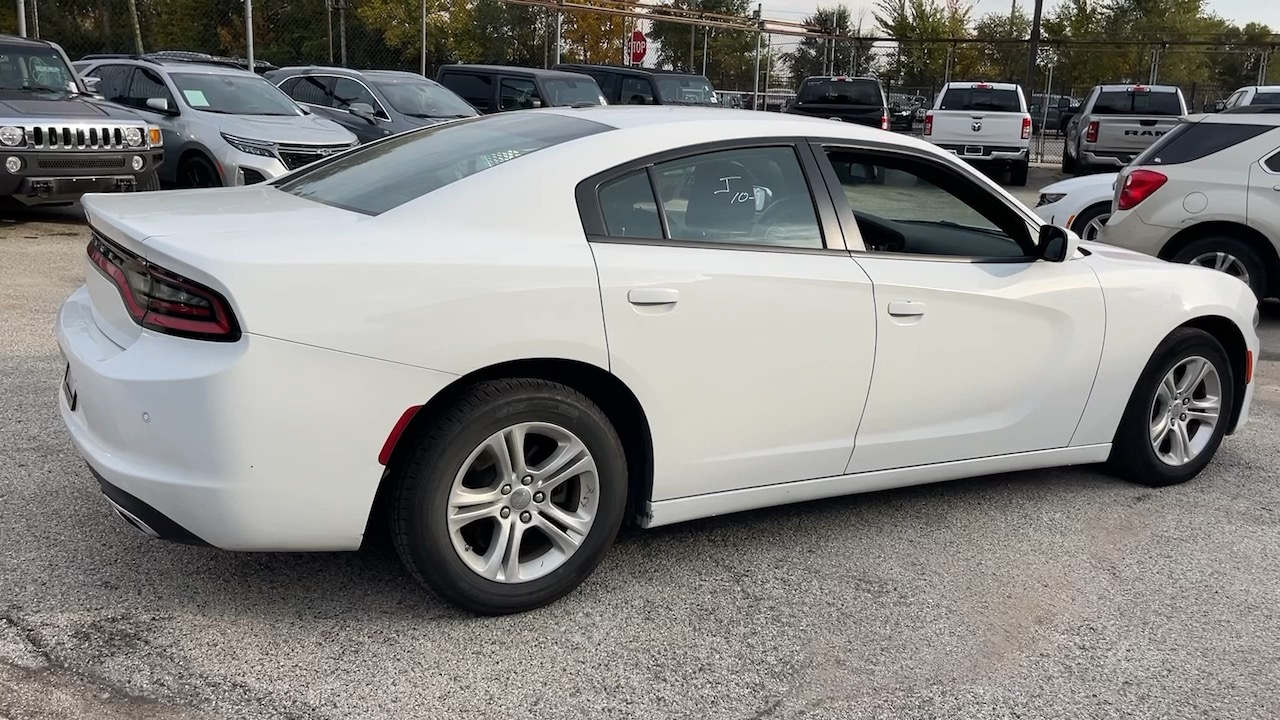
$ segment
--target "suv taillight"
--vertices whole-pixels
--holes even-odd
[[[933,116],[931,112],[926,112],[924,120],[923,131],[923,135],[928,136],[932,134]]]
[[[116,286],[131,318],[140,326],[160,333],[193,339],[228,342],[239,340],[241,332],[226,300],[216,291],[157,266],[94,233],[87,246],[88,255],[95,268]]]
[[[1023,118],[1022,124],[1021,137],[1023,139],[1029,139],[1031,134],[1032,126],[1032,120],[1029,116]]]
[[[1091,121],[1087,127],[1085,138],[1086,142],[1093,143],[1098,141],[1099,122],[1095,120],[1096,121]]]
[[[1117,202],[1118,210],[1128,210],[1136,206],[1152,195],[1157,190],[1166,183],[1168,177],[1158,172],[1142,169],[1135,169],[1126,177]]]

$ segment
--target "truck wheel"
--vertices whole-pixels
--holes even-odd
[[[1075,160],[1066,149],[1064,144],[1063,156],[1061,168],[1063,173],[1070,174],[1076,174],[1076,164]]]
[[[152,171],[139,176],[136,181],[137,182],[136,191],[143,192],[157,191],[161,189],[158,173],[156,171]]]
[[[1011,185],[1019,187],[1025,187],[1028,181],[1029,165],[1029,160],[1025,160],[1014,164],[1010,167],[1009,176]]]

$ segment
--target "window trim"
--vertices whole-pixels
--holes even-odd
[[[307,79],[315,78],[326,79],[331,79],[335,76],[325,74],[313,73],[301,73],[287,77],[276,86],[297,104],[311,108],[316,108],[324,110],[341,111],[340,109],[332,106],[324,106],[299,100],[293,96],[290,92],[284,90],[283,85],[291,80],[295,80],[301,82]],[[323,91],[332,98],[332,90],[326,85]]]
[[[1257,161],[1264,172],[1270,175],[1276,176],[1280,176],[1280,170],[1272,170],[1267,164],[1268,161],[1274,158],[1280,157],[1280,148],[1278,148],[1265,155]]]
[[[336,85],[338,80],[346,79],[361,85],[370,95],[374,100],[374,106],[375,116],[384,120],[391,120],[390,114],[385,110],[379,97],[368,84],[357,78],[349,76],[324,73],[307,73],[295,77],[322,77],[333,80],[331,88],[326,91],[336,103]],[[317,106],[299,101],[289,95],[290,99],[297,103],[329,110],[351,114],[351,110],[335,106]]]
[[[1032,218],[1023,210],[967,175],[975,171],[959,166],[959,161],[938,157],[932,153],[898,145],[836,138],[814,138],[810,144],[811,153],[825,155],[825,146],[832,146],[863,154],[899,156],[918,162],[932,163],[980,192],[985,192],[1026,226],[1029,248],[1013,237],[1013,241],[1029,254],[1014,257],[998,256],[941,255],[885,252],[867,250],[855,217],[833,168],[829,162],[820,162],[824,180],[844,233],[850,254],[854,257],[892,258],[912,261],[990,264],[1032,263],[1040,259],[1035,243],[1039,228],[1044,222]]]
[[[824,194],[818,191],[827,186],[820,173],[820,166],[812,154],[808,138],[790,136],[786,137],[756,137],[708,142],[657,152],[613,167],[581,180],[575,188],[575,198],[586,239],[591,243],[644,245],[689,248],[849,256],[849,251],[827,188]],[[795,154],[810,194],[823,246],[819,248],[681,240],[671,238],[665,211],[657,189],[654,165],[717,152],[761,147],[783,147],[791,149]],[[628,238],[609,236],[599,197],[600,186],[641,169],[645,169],[656,204],[664,238]]]

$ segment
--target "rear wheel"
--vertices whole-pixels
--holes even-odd
[[[621,443],[606,415],[588,398],[561,384],[532,379],[490,381],[477,385],[421,435],[400,469],[390,520],[397,551],[414,577],[447,601],[476,614],[497,615],[527,611],[552,602],[573,590],[593,572],[614,540],[623,519],[627,493],[627,466]]]
[[[1011,166],[1009,173],[1010,185],[1021,187],[1027,186],[1029,170],[1029,161],[1025,160]]]
[[[1103,228],[1111,215],[1111,202],[1104,202],[1090,206],[1076,216],[1071,229],[1079,235],[1082,240],[1093,242],[1098,241]]]
[[[1139,484],[1156,487],[1178,484],[1194,478],[1210,461],[1222,441],[1235,401],[1232,371],[1228,358],[1220,343],[1206,332],[1192,328],[1180,328],[1169,335],[1157,348],[1135,387],[1114,440],[1109,465],[1117,475]]]
[[[1242,240],[1228,236],[1213,236],[1192,242],[1177,253],[1172,259],[1177,262],[1211,268],[1236,277],[1249,285],[1259,299],[1264,297],[1268,281],[1266,265],[1256,251]]]
[[[1067,150],[1064,143],[1062,164],[1061,167],[1062,172],[1068,174],[1075,174],[1076,170],[1076,162],[1074,158]]]
[[[204,157],[199,155],[193,155],[182,161],[178,169],[178,180],[181,187],[190,188],[222,187],[222,181],[212,163]]]

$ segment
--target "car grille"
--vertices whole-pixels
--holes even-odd
[[[123,137],[123,127],[102,127],[82,125],[73,126],[30,126],[26,128],[26,138],[29,147],[36,149],[86,150],[109,149],[128,150]],[[139,128],[143,133],[145,138],[145,128]]]
[[[39,158],[36,165],[41,169],[119,169],[125,167],[126,161],[124,156],[116,155],[106,156],[75,157],[61,158]]]
[[[278,153],[283,164],[290,171],[329,156],[349,149],[350,145],[326,145],[324,146],[279,146]]]

